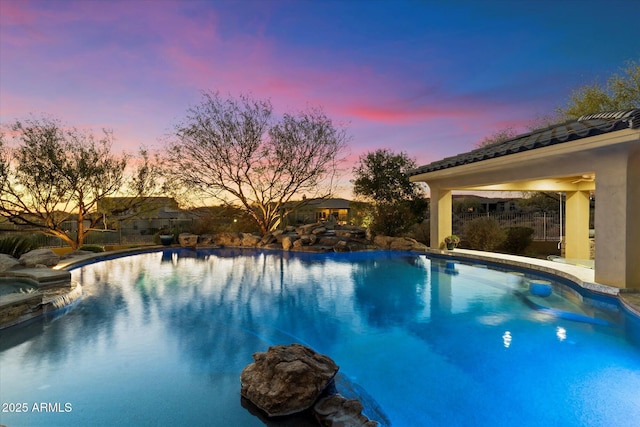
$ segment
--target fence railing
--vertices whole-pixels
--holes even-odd
[[[560,217],[558,212],[547,213],[543,212],[527,213],[503,212],[492,212],[488,213],[471,213],[453,214],[452,223],[453,234],[464,235],[464,225],[474,219],[488,216],[497,220],[502,227],[528,227],[534,230],[533,240],[544,241],[548,241],[559,240],[560,232]]]
[[[144,227],[127,222],[120,222],[116,229],[102,230],[95,230],[86,236],[83,243],[86,245],[141,245],[154,243],[154,236],[160,229],[165,228],[170,229],[178,224],[191,223],[191,219],[187,221],[183,220],[178,221],[171,219],[155,219],[150,222],[146,222]],[[44,235],[37,232],[31,232],[32,237],[40,247],[64,247],[69,245],[61,239],[56,237]],[[5,224],[0,232],[0,238],[13,235],[25,235],[25,231],[21,231],[19,227],[11,226]],[[73,221],[67,221],[63,223],[63,229],[69,230],[68,233],[71,237],[75,237],[77,228],[77,224]]]

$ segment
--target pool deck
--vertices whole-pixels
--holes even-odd
[[[490,262],[524,268],[536,270],[562,277],[572,281],[582,287],[593,292],[604,294],[617,297],[625,307],[636,315],[640,317],[640,291],[636,290],[629,290],[601,284],[595,282],[593,269],[583,266],[568,264],[547,260],[528,257],[505,254],[462,249],[456,249],[452,251],[444,250],[437,250],[429,249],[428,252],[434,254],[466,259]]]

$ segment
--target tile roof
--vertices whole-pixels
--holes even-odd
[[[419,167],[407,172],[409,176],[436,171],[489,159],[505,156],[516,153],[562,143],[624,129],[630,128],[635,129],[640,127],[640,109],[632,109],[623,111],[598,113],[583,116],[577,119],[533,131],[508,140],[487,145],[469,152],[450,157]]]
[[[349,209],[352,201],[341,198],[330,198],[328,199],[320,199],[312,200],[308,205],[314,208],[319,209]]]

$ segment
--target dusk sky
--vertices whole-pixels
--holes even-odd
[[[565,104],[572,89],[606,79],[624,66],[627,60],[640,60],[640,0],[438,1],[288,1],[124,0],[120,1],[0,0],[0,121],[4,124],[33,115],[51,115],[70,125],[98,132],[102,128],[113,129],[118,150],[136,151],[140,144],[154,149],[189,107],[201,101],[201,91],[218,90],[224,95],[250,94],[257,98],[270,98],[278,114],[319,106],[336,122],[346,124],[351,138],[348,171],[357,157],[381,147],[406,152],[421,165],[469,150],[484,137],[509,125],[524,133],[531,121]],[[342,195],[351,196],[348,187]]]

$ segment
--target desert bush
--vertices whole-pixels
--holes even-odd
[[[373,233],[382,235],[393,236],[399,236],[407,232],[411,224],[409,220],[411,214],[407,204],[405,203],[399,203],[397,204],[380,204],[376,206],[374,216],[370,228]]]
[[[213,234],[230,231],[235,232],[250,232],[259,231],[259,228],[255,220],[251,218],[249,214],[243,210],[238,208],[225,206],[216,206],[201,210],[188,231],[182,231],[197,234]]]
[[[523,254],[526,249],[533,241],[532,237],[534,232],[533,228],[525,227],[510,227],[506,229],[506,238],[501,249],[508,253],[515,254]]]
[[[422,222],[413,224],[410,228],[408,234],[407,232],[407,237],[410,237],[428,246],[430,245],[430,223],[428,219],[424,219]]]
[[[393,236],[405,236],[410,235],[413,225],[423,223],[426,210],[426,204],[425,199],[417,199],[415,200],[401,201],[394,203],[381,203],[375,206],[372,222],[369,227],[374,234]]]
[[[25,253],[38,248],[39,246],[35,240],[31,237],[27,236],[7,236],[9,237],[0,238],[0,253],[6,254],[11,256],[15,258],[18,258]]]
[[[480,217],[468,222],[464,227],[464,240],[468,245],[470,249],[473,249],[487,251],[493,251],[501,247],[506,238],[506,233],[500,226],[496,219],[489,217]]]

